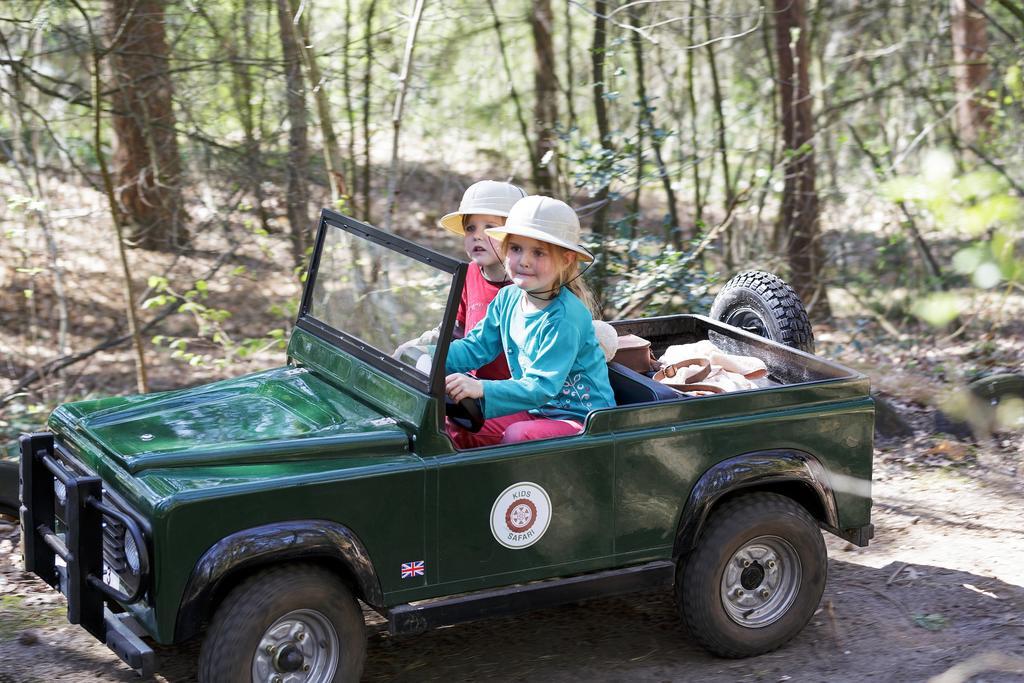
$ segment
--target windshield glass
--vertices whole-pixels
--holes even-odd
[[[352,235],[344,230],[328,225],[310,299],[309,312],[315,318],[427,374],[435,351],[436,330],[442,323],[452,283],[452,275],[403,254]]]

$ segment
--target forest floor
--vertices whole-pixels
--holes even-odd
[[[857,548],[829,536],[829,576],[824,598],[811,624],[790,643],[774,653],[740,661],[711,658],[687,636],[669,591],[594,600],[505,618],[443,628],[415,637],[391,639],[377,616],[368,623],[369,647],[365,681],[861,681],[923,681],[946,673],[942,681],[1018,681],[1024,679],[1024,484],[994,461],[1006,462],[1011,452],[994,453],[991,466],[917,461],[924,444],[911,440],[879,449],[876,459],[873,520],[877,536],[868,548]],[[0,524],[0,683],[134,681],[137,676],[79,627],[66,624],[64,598],[21,571],[17,527]],[[181,683],[195,680],[198,643],[159,649],[158,681]]]
[[[970,295],[962,328],[937,336],[919,324],[887,322],[864,296],[836,286],[830,292],[834,316],[830,326],[815,326],[819,354],[863,371],[904,425],[876,442],[873,519],[876,539],[864,550],[829,537],[829,579],[820,609],[808,627],[782,650],[756,658],[734,661],[711,658],[687,637],[669,593],[652,593],[599,600],[433,631],[413,638],[391,639],[371,618],[366,681],[474,680],[917,681],[949,673],[942,681],[1007,681],[1024,679],[1024,440],[1021,431],[974,438],[943,416],[963,381],[985,373],[1024,372],[1024,297],[996,292]],[[67,348],[92,353],[63,372],[23,386],[21,380],[54,356],[58,311],[53,269],[37,231],[20,229],[16,216],[0,226],[0,291],[20,294],[0,297],[0,396],[18,395],[0,407],[0,442],[41,425],[52,406],[66,400],[134,392],[133,360],[126,346],[104,348],[101,343],[124,332],[119,274],[111,271],[110,241],[76,226],[104,222],[103,208],[94,196],[69,188],[69,211],[49,214],[61,254],[63,286],[69,311]],[[288,328],[301,288],[290,268],[279,263],[288,250],[283,236],[252,231],[241,242],[217,226],[240,225],[245,218],[195,210],[193,220],[205,225],[187,259],[146,252],[131,253],[135,282],[144,299],[149,276],[165,276],[179,292],[201,279],[206,285],[204,304],[233,312],[224,329],[233,341],[263,337],[271,328]],[[133,681],[134,674],[78,627],[66,624],[64,598],[21,572],[17,526],[0,522],[0,683],[40,681]],[[189,313],[175,313],[145,332],[151,391],[187,386],[282,364],[283,352],[272,344],[243,359],[228,344],[195,334],[202,323]],[[197,644],[159,650],[159,681],[194,681]],[[189,348],[207,357],[190,366],[147,342],[157,333],[190,338]],[[902,295],[881,279],[870,290],[889,307],[901,305]],[[405,228],[429,237],[434,216],[412,212]],[[157,315],[159,308],[144,311],[143,323]]]

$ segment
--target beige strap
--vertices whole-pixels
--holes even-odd
[[[678,389],[683,386],[697,383],[708,377],[711,371],[710,361],[706,358],[694,358],[679,361],[670,365],[665,366],[654,375],[654,380]],[[679,371],[695,364],[700,367],[691,373],[683,373]]]
[[[725,389],[719,386],[711,384],[705,384],[695,383],[678,386],[673,386],[672,388],[683,393],[694,392],[704,392],[714,394],[718,394],[725,393]]]

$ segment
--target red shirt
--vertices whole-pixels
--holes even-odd
[[[466,333],[474,328],[486,315],[488,306],[501,288],[509,284],[509,282],[495,284],[485,279],[479,266],[472,263],[469,266],[459,308],[457,314],[457,321],[463,328]],[[507,361],[504,355],[499,355],[495,360],[480,368],[473,374],[480,379],[503,380],[511,377]]]

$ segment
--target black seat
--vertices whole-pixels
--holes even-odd
[[[681,398],[682,394],[667,386],[629,368],[619,363],[611,362],[608,366],[610,383],[614,393],[617,405],[625,405]]]

